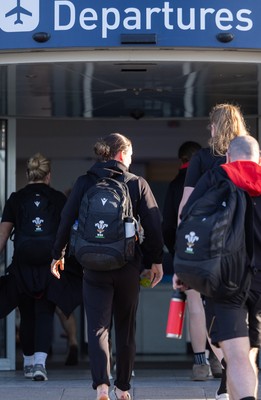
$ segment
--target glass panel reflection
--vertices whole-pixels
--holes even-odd
[[[198,62],[193,61],[183,62],[178,61],[154,62],[100,62],[66,62],[16,65],[15,79],[16,116],[31,117],[108,118],[201,118],[208,117],[209,111],[215,104],[225,102],[240,104],[245,115],[257,115],[258,93],[258,64],[250,63]],[[4,80],[4,69],[1,76]]]
[[[6,197],[6,121],[0,121],[1,126],[0,137],[0,217],[1,219]],[[6,319],[0,319],[0,358],[6,358]],[[0,254],[0,276],[5,275],[6,259],[6,255],[5,250]]]

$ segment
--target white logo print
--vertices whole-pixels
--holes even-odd
[[[36,207],[39,207],[40,203],[40,201],[35,201],[34,203]]]
[[[97,227],[97,233],[96,238],[104,238],[103,231],[104,233],[105,228],[109,227],[107,226],[109,225],[103,222],[105,221],[101,220],[99,222],[95,224],[95,227]]]
[[[0,0],[0,28],[5,32],[25,32],[32,31],[38,26],[39,22],[39,18],[40,0]]]
[[[189,234],[185,235],[185,239],[187,240],[187,247],[185,251],[185,252],[190,254],[194,254],[193,247],[195,242],[199,240],[199,238],[200,237],[196,236],[195,232],[191,231]]]
[[[101,203],[102,201],[103,207],[105,205],[108,199],[104,198],[101,198]]]
[[[45,221],[39,217],[37,217],[33,220],[32,221],[35,225],[35,231],[38,232],[42,231],[42,223]]]

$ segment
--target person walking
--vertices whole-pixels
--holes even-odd
[[[183,192],[186,174],[188,169],[189,163],[192,157],[197,151],[201,149],[201,145],[199,143],[192,141],[188,141],[183,143],[180,147],[178,151],[178,157],[180,161],[180,165],[178,173],[174,179],[169,183],[165,199],[164,201],[163,212],[162,230],[163,234],[164,242],[170,254],[174,257],[174,252],[175,240],[178,218],[178,213],[179,207]]]
[[[208,128],[210,129],[211,135],[209,142],[209,146],[198,151],[192,158],[186,174],[186,176],[182,198],[179,207],[179,217],[183,208],[201,176],[208,170],[226,162],[226,154],[230,141],[236,137],[239,136],[249,135],[244,118],[239,107],[228,103],[218,104],[211,109],[209,117],[209,123]]]
[[[258,142],[253,137],[245,135],[234,138],[230,143],[227,153],[227,163],[214,169],[216,182],[220,182],[225,179],[229,179],[238,187],[248,193],[252,200],[251,212],[248,213],[248,217],[253,214],[253,232],[249,223],[245,226],[247,236],[254,240],[254,247],[255,272],[252,277],[250,290],[246,292],[242,291],[225,300],[217,300],[205,297],[205,306],[208,331],[213,345],[221,348],[225,358],[228,390],[232,400],[257,400],[258,378],[256,359],[261,343],[261,322],[260,318],[261,310],[261,280],[260,276],[261,268],[261,237],[260,232],[261,210],[261,182],[260,151]],[[213,184],[213,178],[209,171],[203,175],[189,199],[184,209],[189,208],[192,203],[204,195]],[[179,282],[177,277],[174,286],[184,290],[183,285]],[[246,268],[248,268],[248,261],[246,258]]]
[[[161,230],[161,215],[157,203],[147,182],[144,178],[131,174],[127,182],[135,218],[139,218],[144,231],[144,240],[142,244],[136,241],[134,260],[127,262],[122,268],[105,271],[98,271],[85,268],[83,278],[83,297],[87,320],[88,332],[88,347],[93,384],[93,388],[97,393],[97,400],[109,400],[110,370],[109,334],[112,316],[114,320],[116,347],[116,377],[111,397],[113,399],[129,400],[130,381],[134,363],[135,353],[135,338],[136,316],[140,287],[140,273],[142,268],[150,269],[151,288],[156,286],[161,280],[163,275],[162,263],[163,251],[163,240]],[[60,270],[64,270],[63,259],[63,251],[69,240],[71,226],[78,217],[81,201],[85,192],[95,183],[93,177],[101,178],[106,177],[121,178],[127,177],[132,158],[132,143],[128,138],[119,133],[112,133],[102,139],[98,140],[93,149],[98,159],[87,175],[79,177],[74,186],[61,216],[61,221],[54,246],[51,270],[55,277],[60,278]]]
[[[9,302],[9,296],[12,307],[18,306],[20,313],[20,340],[23,353],[23,365],[25,378],[31,378],[36,381],[47,380],[46,363],[47,356],[51,345],[53,332],[53,321],[56,303],[68,316],[74,307],[67,309],[68,298],[58,295],[68,288],[65,278],[57,285],[57,281],[50,272],[49,266],[52,259],[52,249],[56,233],[60,220],[60,214],[66,202],[66,195],[50,187],[51,173],[51,166],[50,161],[38,152],[28,160],[26,172],[28,183],[24,188],[11,194],[5,205],[0,226],[0,253],[4,248],[12,232],[14,232],[14,250],[12,262],[7,270],[8,274],[2,277],[1,300],[1,313],[5,309],[4,304]],[[9,285],[5,289],[5,282]],[[75,297],[79,296],[76,290]]]
[[[197,142],[189,141],[182,144],[179,149],[178,154],[181,164],[178,174],[169,184],[163,208],[163,217],[162,228],[164,240],[166,247],[174,260],[176,229],[177,229],[179,205],[182,197],[187,170],[192,157],[201,147]],[[187,298],[189,325],[189,330],[192,348],[194,355],[194,362],[192,372],[192,379],[198,381],[207,380],[210,375],[210,368],[206,356],[206,350],[207,338],[205,312],[202,301],[198,301],[198,294],[194,291],[189,291]],[[211,369],[212,375],[220,374],[221,366],[217,365],[218,361],[215,356],[212,355],[211,362],[216,359],[216,362]],[[169,273],[173,274],[173,270]]]
[[[212,169],[226,162],[226,154],[230,141],[236,137],[239,136],[249,135],[243,115],[239,107],[228,103],[216,104],[211,110],[209,117],[209,127],[211,134],[208,147],[200,149],[191,159],[186,175],[183,193],[178,212],[178,223],[179,223],[182,210],[188,200],[201,176],[207,171]],[[214,350],[219,359],[223,365],[221,385],[216,395],[216,400],[222,400],[226,398],[226,374],[224,370],[224,360],[222,360],[222,355],[220,351]],[[189,302],[199,309],[202,308],[202,303],[201,294],[192,289],[186,291],[187,297],[191,297]],[[173,285],[175,286],[176,277],[174,273],[173,280]],[[204,376],[206,371],[201,371]],[[193,322],[190,324],[194,326]]]

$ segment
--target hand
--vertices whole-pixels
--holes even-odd
[[[63,271],[64,269],[64,258],[62,257],[61,259],[57,260],[53,259],[51,265],[51,273],[58,279],[60,279],[60,274],[59,270]]]
[[[144,287],[151,287],[151,282],[153,278],[152,274],[150,269],[145,269],[141,272],[140,277],[140,285]]]
[[[182,291],[184,291],[188,289],[188,287],[181,282],[177,275],[174,273],[172,280],[173,285],[173,289],[175,290],[178,289]]]
[[[163,275],[163,271],[162,264],[157,264],[153,263],[151,267],[151,288],[155,287],[162,279]]]

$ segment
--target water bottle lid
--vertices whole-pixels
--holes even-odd
[[[173,291],[172,298],[174,298],[179,299],[184,301],[186,300],[186,296],[185,292],[181,291],[178,289],[177,289]]]

